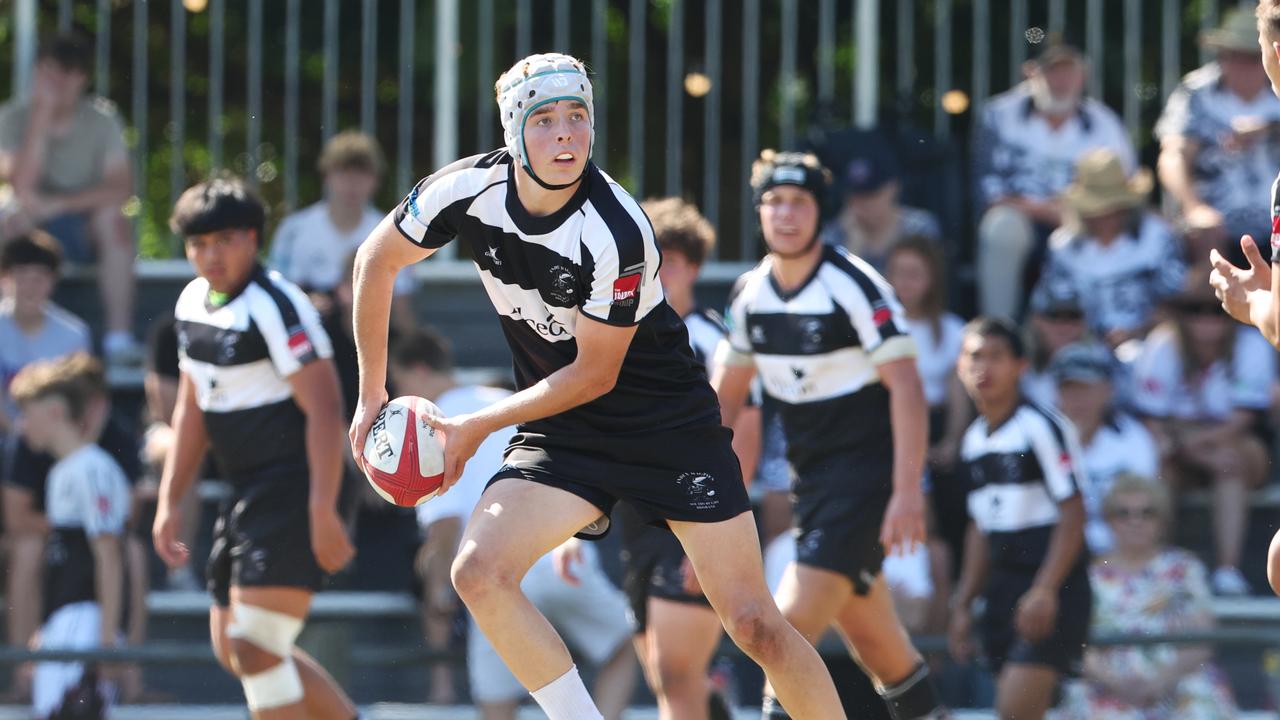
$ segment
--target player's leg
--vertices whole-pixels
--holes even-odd
[[[567,648],[545,617],[530,603],[521,590],[520,581],[535,561],[602,515],[599,507],[565,490],[518,478],[506,478],[497,481],[485,491],[467,526],[451,572],[455,588],[490,642],[523,686],[531,691],[544,709],[562,695],[580,698],[566,703],[590,702],[580,699],[585,695]]]
[[[225,631],[228,658],[244,688],[249,707],[256,720],[287,720],[315,718],[321,720],[350,720],[356,716],[355,708],[329,676],[308,658],[299,664],[295,656],[295,643],[309,609],[313,593],[308,589],[292,587],[248,587],[232,586],[230,593],[230,620]]]
[[[1038,720],[1043,719],[1051,706],[1060,675],[1056,669],[1046,666],[1010,662],[1003,667],[997,680],[996,691],[996,707],[997,715],[1000,720]]]
[[[830,676],[813,647],[789,624],[779,611],[765,584],[759,542],[752,513],[745,512],[732,519],[716,523],[670,522],[692,562],[702,588],[732,639],[742,650],[762,667],[781,700],[798,719],[845,718]]]
[[[854,657],[870,677],[895,718],[902,720],[931,717],[940,711],[940,704],[930,678],[928,668],[896,615],[892,594],[884,578],[880,574],[863,595],[853,593],[835,618],[837,628]]]
[[[722,632],[720,621],[713,610],[701,605],[656,598],[648,599],[649,634],[652,638],[652,652],[648,674],[653,680],[653,689],[658,701],[660,720],[706,720],[708,716],[710,689],[707,670],[718,646]]]
[[[842,574],[819,568],[792,562],[787,566],[775,597],[778,606],[784,617],[811,645],[815,645],[830,627],[837,614],[853,591],[853,583]],[[787,714],[777,703],[778,698],[771,683],[766,681],[764,692],[767,717],[786,718]]]

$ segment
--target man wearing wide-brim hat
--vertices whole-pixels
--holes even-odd
[[[1257,20],[1247,9],[1235,9],[1227,13],[1219,27],[1201,33],[1201,45],[1213,54],[1214,60],[1186,76],[1169,99],[1154,132],[1162,144],[1157,168],[1162,187],[1179,204],[1176,218],[1186,232],[1192,254],[1203,258],[1213,247],[1232,247],[1242,234],[1263,234],[1269,226],[1268,188],[1280,161],[1280,101],[1271,91],[1259,54]]]
[[[1102,148],[1085,154],[1078,163],[1075,178],[1060,197],[1064,208],[1064,226],[1051,236],[1048,260],[1044,275],[1049,282],[1073,282],[1085,300],[1086,320],[1093,331],[1113,346],[1146,333],[1161,300],[1179,291],[1186,275],[1182,248],[1167,223],[1148,208],[1148,197],[1153,186],[1152,174],[1145,167],[1127,174],[1119,156]]]

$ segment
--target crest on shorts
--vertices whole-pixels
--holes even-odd
[[[715,486],[716,482],[713,475],[703,472],[687,472],[680,475],[677,479],[677,485],[686,493],[691,507],[698,510],[705,510],[714,508],[719,506],[720,500]]]

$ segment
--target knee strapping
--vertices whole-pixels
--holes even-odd
[[[886,704],[894,720],[929,720],[946,717],[946,711],[941,705],[930,677],[928,665],[921,662],[910,675],[892,686],[886,687],[881,686],[876,689]]]
[[[304,625],[302,620],[286,614],[251,605],[237,604],[233,606],[233,621],[228,625],[226,633],[228,637],[247,641],[265,651],[287,660],[292,654],[294,644]]]
[[[287,655],[282,662],[267,670],[256,674],[242,677],[241,682],[250,711],[260,711],[292,705],[302,701],[305,694],[301,678],[294,661]]]

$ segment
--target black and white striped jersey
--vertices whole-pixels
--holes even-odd
[[[772,274],[773,259],[767,257],[755,268],[738,279],[728,304],[730,362],[753,361],[761,379],[764,392],[777,401],[788,445],[788,457],[796,467],[867,440],[882,441],[889,436],[889,397],[878,375],[877,364],[915,355],[915,344],[907,330],[903,312],[887,282],[871,266],[842,248],[824,246],[823,254],[811,277],[791,292],[782,292]]]
[[[683,318],[689,337],[691,348],[697,360],[705,366],[710,374],[710,364],[714,358],[715,352],[719,344],[728,335],[728,329],[721,315],[713,310],[698,307]]]
[[[198,277],[184,289],[174,309],[181,369],[194,382],[197,404],[202,410],[212,453],[229,480],[235,481],[265,473],[306,472],[305,417],[294,401],[288,377],[310,362],[333,355],[330,340],[321,325],[319,315],[305,294],[275,271],[269,271],[256,266],[245,288],[219,307],[210,303],[208,282]]]
[[[459,160],[421,181],[394,212],[395,225],[408,240],[424,248],[439,248],[458,237],[467,245],[510,346],[518,387],[527,388],[573,362],[577,355],[576,331],[581,317],[617,326],[639,325],[612,390],[597,399],[554,416],[525,424],[520,430],[535,433],[621,433],[661,431],[694,423],[719,422],[719,410],[703,369],[692,353],[684,323],[665,301],[658,275],[661,256],[649,221],[633,197],[591,162],[577,191],[565,206],[548,216],[531,216],[516,196],[511,158],[505,150]]]
[[[961,453],[965,476],[969,483],[967,504],[970,517],[988,538],[991,561],[994,567],[1024,570],[1038,567],[1047,553],[1050,537],[1059,519],[1058,504],[1081,493],[1085,487],[1083,456],[1075,429],[1067,418],[1024,400],[1008,420],[993,430],[982,416],[974,421],[964,436]]]
[[[88,444],[55,462],[49,472],[44,501],[50,526],[45,555],[45,618],[61,607],[78,602],[96,600],[96,565],[91,543],[99,535],[122,535],[130,507],[131,492],[123,471],[110,454],[96,445]]]

